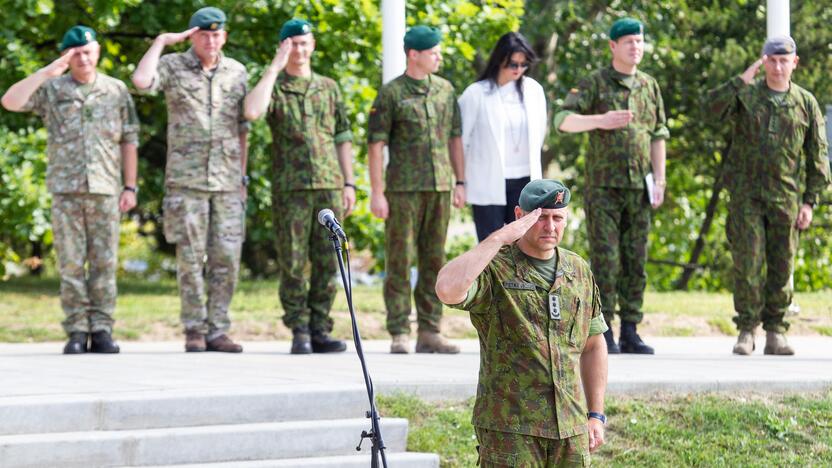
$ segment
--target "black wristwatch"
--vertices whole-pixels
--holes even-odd
[[[132,192],[135,194],[139,193],[138,192],[138,188],[135,186],[126,186],[126,184],[123,188],[123,191],[127,191]]]
[[[594,418],[599,420],[604,424],[606,425],[607,419],[605,415],[601,413],[595,412],[588,412],[587,415],[588,418]]]
[[[345,182],[344,184],[344,188],[350,187],[354,189],[355,190],[357,189],[356,185],[353,183]]]
[[[250,177],[246,175],[244,176],[243,176],[241,181],[243,186],[248,187],[250,182]]]
[[[459,180],[457,180],[456,183],[457,186],[465,186],[465,181]]]

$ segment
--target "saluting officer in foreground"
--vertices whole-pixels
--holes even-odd
[[[409,353],[411,298],[410,273],[412,251],[417,255],[418,279],[414,293],[418,324],[416,352],[437,353],[458,353],[459,348],[439,334],[443,306],[434,293],[436,275],[446,260],[444,247],[449,220],[452,188],[454,206],[461,209],[465,202],[464,173],[460,112],[451,83],[435,74],[441,63],[441,34],[438,29],[426,26],[415,26],[406,33],[404,39],[407,67],[404,74],[382,86],[371,109],[368,125],[368,161],[372,188],[371,209],[374,215],[385,220],[385,267],[384,296],[387,313],[387,329],[392,336],[391,353]],[[386,144],[389,149],[389,162],[384,178],[383,149]],[[456,179],[456,186],[452,185],[452,172]]]
[[[605,333],[609,353],[654,354],[653,348],[645,344],[637,333],[637,325],[644,318],[642,309],[646,279],[647,246],[651,220],[651,208],[657,208],[663,203],[665,186],[665,140],[669,137],[661,91],[655,79],[638,69],[644,51],[644,25],[637,20],[627,18],[615,21],[609,33],[612,64],[591,74],[570,91],[560,111],[555,118],[555,127],[566,133],[589,131],[589,150],[587,154],[585,184],[585,208],[590,249],[591,266],[599,285],[605,318],[610,328],[617,306],[621,324],[619,343],[615,343],[612,328]],[[648,174],[652,174],[652,185],[647,180]]]
[[[330,313],[336,290],[332,282],[337,267],[327,232],[316,221],[317,213],[323,209],[332,209],[339,218],[350,213],[355,203],[355,188],[352,170],[352,133],[344,101],[337,83],[312,71],[311,56],[315,49],[315,40],[310,22],[299,19],[290,19],[280,29],[280,45],[273,60],[245,100],[245,116],[252,121],[266,113],[272,136],[273,190],[272,206],[280,278],[279,295],[284,312],[283,323],[293,331],[292,354],[339,352],[346,350],[345,342],[328,337],[333,325]],[[307,267],[310,263],[311,267],[307,281]]]
[[[230,327],[229,307],[237,281],[245,220],[247,140],[249,126],[243,115],[243,102],[246,94],[247,74],[244,65],[223,55],[222,50],[227,38],[225,14],[217,8],[207,7],[194,12],[186,32],[161,34],[155,40],[138,65],[132,79],[137,89],[149,91],[163,90],[168,110],[167,161],[165,178],[164,231],[167,241],[177,245],[177,274],[181,303],[181,316],[186,336],[186,351],[242,352],[242,348],[226,335]],[[160,56],[164,48],[190,38],[191,48],[184,52]]]
[[[97,71],[100,49],[95,32],[86,26],[75,26],[66,32],[60,45],[61,57],[11,87],[2,98],[3,107],[14,112],[33,111],[42,118],[48,133],[47,187],[52,196],[52,225],[61,283],[60,292],[61,305],[66,317],[62,325],[69,337],[63,352],[67,354],[79,354],[88,351],[99,353],[119,353],[119,346],[112,341],[113,316],[116,300],[116,278],[120,212],[127,212],[136,205],[137,150],[139,125],[133,102],[124,83]]]
[[[604,443],[604,398],[607,375],[607,351],[602,335],[607,328],[602,313],[598,288],[587,263],[574,253],[559,247],[567,221],[570,191],[560,183],[552,180],[535,180],[526,185],[521,192],[515,214],[517,220],[493,233],[470,251],[449,262],[439,273],[436,289],[439,298],[451,307],[469,311],[480,342],[480,369],[477,395],[472,420],[479,444],[479,459],[481,467],[528,466],[589,466],[589,453]]]
[[[740,332],[733,353],[747,356],[755,350],[754,329],[762,322],[766,335],[765,354],[792,355],[794,351],[784,338],[789,326],[784,317],[794,294],[790,283],[799,230],[806,230],[812,221],[813,209],[830,180],[824,119],[817,101],[811,93],[791,81],[791,76],[799,61],[795,41],[789,37],[774,37],[765,42],[761,57],[744,72],[709,93],[706,110],[715,120],[732,125],[731,150],[726,156],[725,174],[730,194],[727,233],[733,260],[735,322]],[[764,78],[754,79],[761,66],[765,70]]]

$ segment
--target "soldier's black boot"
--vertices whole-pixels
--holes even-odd
[[[102,330],[91,334],[89,351],[93,353],[102,353],[113,354],[121,352],[118,344],[113,341],[111,335],[108,331]]]
[[[630,322],[622,321],[621,326],[621,331],[619,339],[619,347],[621,353],[643,354],[654,354],[654,349],[651,347],[645,344],[636,332],[636,323]]]
[[[81,354],[86,352],[87,350],[88,333],[82,332],[71,332],[70,337],[63,350],[63,354]]]
[[[620,350],[619,346],[615,343],[613,332],[611,327],[606,331],[604,332],[604,336],[607,346],[608,354],[619,354]]]
[[[311,348],[314,353],[325,353],[342,352],[346,350],[346,344],[344,341],[330,338],[327,333],[321,332],[314,332],[311,336]]]
[[[291,350],[291,354],[310,354],[313,352],[309,331],[305,329],[298,328],[293,330],[293,338]]]

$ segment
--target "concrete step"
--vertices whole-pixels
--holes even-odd
[[[369,419],[355,419],[223,425],[194,427],[112,431],[97,431],[12,435],[0,436],[0,466],[7,468],[36,468],[47,467],[78,468],[124,466],[136,466],[227,462],[353,455],[362,430],[369,429]],[[405,452],[408,424],[406,419],[381,419],[382,432],[388,453]],[[365,450],[370,450],[365,441]]]
[[[339,385],[337,389],[300,385],[285,388],[251,389],[213,389],[209,391],[175,391],[137,392],[114,394],[30,396],[0,398],[0,435],[93,431],[103,431],[252,423],[349,418],[362,418],[370,407],[364,387]]]
[[[300,459],[264,460],[241,462],[200,464],[173,465],[155,466],[146,468],[367,468],[370,463],[370,454],[362,455],[349,455],[333,457],[320,457]],[[440,460],[437,454],[406,452],[393,453],[387,452],[386,459],[390,468],[439,468]],[[361,450],[366,453],[367,448]]]

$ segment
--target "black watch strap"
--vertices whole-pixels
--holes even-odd
[[[606,424],[607,420],[606,416],[604,414],[596,412],[588,412],[587,415],[588,418],[594,418],[599,420],[604,424]]]
[[[129,186],[125,185],[123,188],[123,191],[127,191],[132,192],[135,194],[139,193],[138,192],[138,188],[134,186]]]

